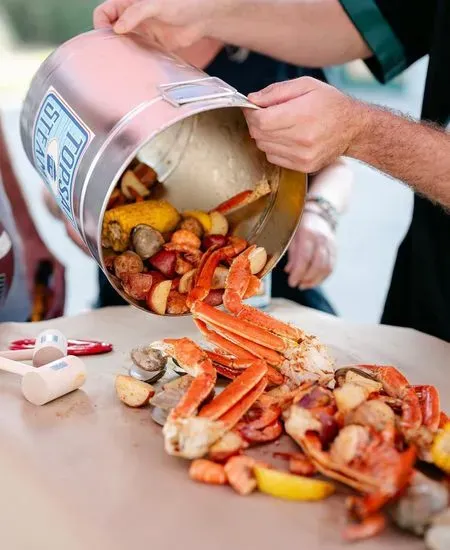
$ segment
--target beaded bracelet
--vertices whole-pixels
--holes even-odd
[[[336,229],[338,220],[338,213],[335,207],[327,200],[322,197],[318,196],[308,196],[306,200],[304,211],[318,214],[329,223],[333,231]],[[310,209],[308,209],[308,203],[314,203],[318,205],[320,210],[319,211]]]

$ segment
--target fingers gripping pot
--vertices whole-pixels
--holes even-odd
[[[105,268],[101,240],[103,218],[110,196],[130,162],[136,158],[152,167],[164,187],[164,198],[180,211],[193,209],[210,210],[232,196],[266,182],[270,183],[271,193],[231,215],[230,224],[233,233],[266,248],[269,260],[261,276],[270,272],[286,249],[297,227],[304,203],[307,181],[306,175],[270,165],[249,136],[242,108],[256,108],[242,95],[221,80],[209,76],[170,54],[150,47],[135,35],[119,36],[110,31],[94,31],[79,36],[61,46],[43,64],[35,76],[25,101],[21,117],[21,132],[24,148],[31,162],[54,194],[63,212],[73,225],[115,289],[129,302],[141,306],[122,291],[118,280]]]

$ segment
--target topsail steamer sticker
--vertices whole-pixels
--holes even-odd
[[[81,121],[52,86],[41,104],[36,121],[33,134],[33,153],[36,167],[58,202],[60,207],[72,224],[76,227],[73,206],[73,185],[80,162],[94,136],[93,132]]]

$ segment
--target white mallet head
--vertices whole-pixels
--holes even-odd
[[[33,367],[41,367],[66,356],[67,356],[67,351],[68,345],[66,337],[58,330],[51,329],[42,332],[36,339],[33,356]]]
[[[58,330],[50,329],[42,332],[37,336],[34,348],[22,350],[9,350],[0,352],[0,356],[6,358],[18,361],[32,360],[34,367],[39,367],[67,356],[68,347],[67,338]]]

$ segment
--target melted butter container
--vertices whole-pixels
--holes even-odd
[[[254,188],[262,182],[270,183],[271,193],[228,216],[233,233],[266,248],[269,259],[262,276],[269,273],[286,249],[301,217],[307,186],[307,174],[285,170],[270,164],[249,136],[242,110],[256,108],[245,97],[221,80],[211,77],[171,54],[149,47],[135,35],[119,36],[110,31],[94,31],[79,36],[58,48],[42,65],[33,80],[21,114],[21,133],[23,145],[30,161],[52,191],[67,219],[71,222],[115,289],[131,304],[142,306],[123,293],[117,280],[105,269],[101,240],[103,218],[110,196],[130,162],[136,158],[154,168],[164,188],[164,197],[180,211],[191,209],[209,210],[237,193]]]

